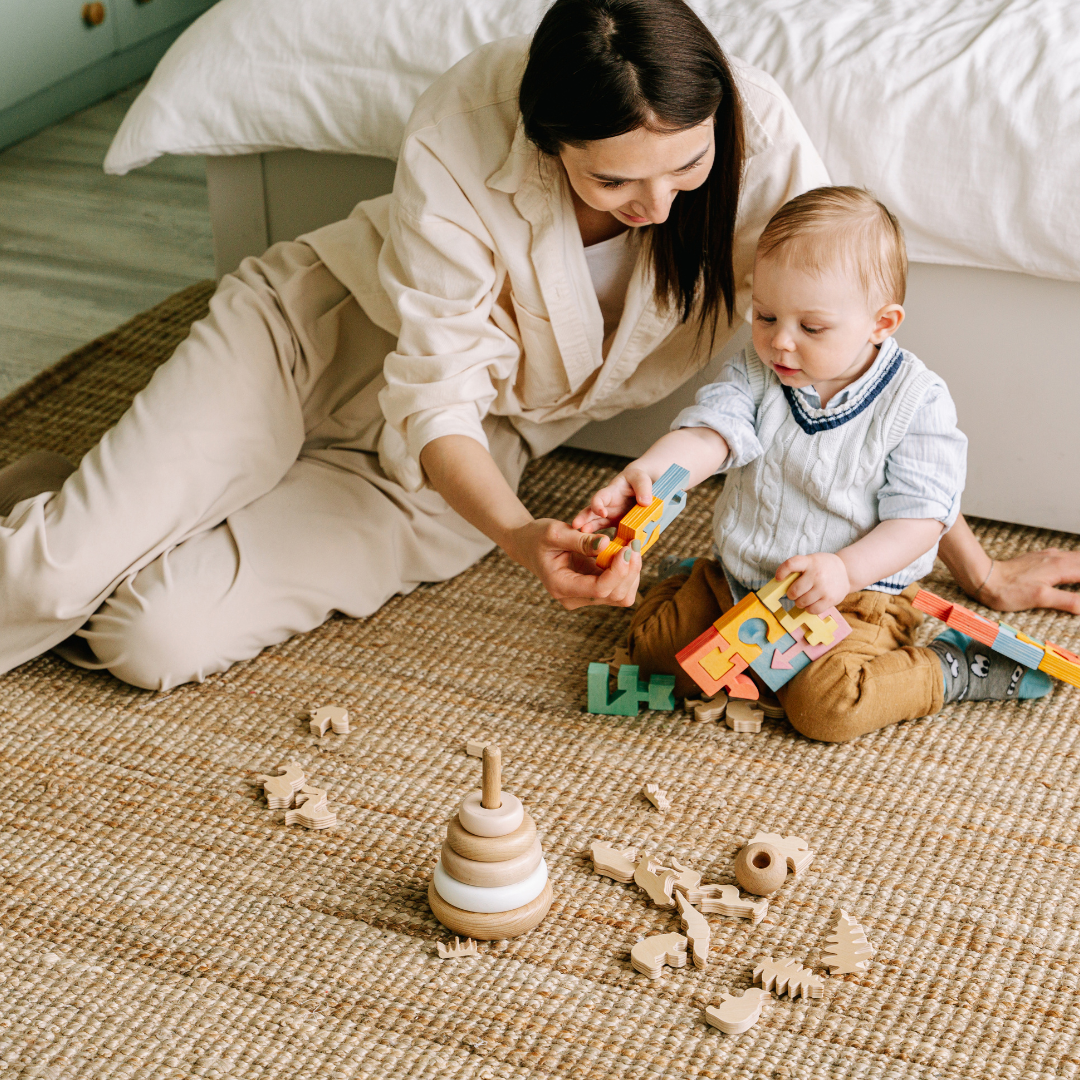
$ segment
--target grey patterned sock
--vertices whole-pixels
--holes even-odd
[[[945,686],[945,702],[1030,699],[1044,696],[1051,688],[1051,678],[1043,672],[1029,669],[954,629],[950,628],[928,645],[938,656],[943,670]]]

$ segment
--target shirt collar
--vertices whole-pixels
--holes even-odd
[[[794,393],[798,395],[807,410],[814,413],[827,414],[852,402],[873,382],[882,369],[890,363],[898,346],[894,338],[889,337],[879,346],[876,359],[865,373],[831,398],[826,409],[822,409],[820,396],[813,385],[800,388],[792,388]]]

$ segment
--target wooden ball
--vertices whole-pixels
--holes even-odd
[[[767,896],[773,893],[783,885],[787,874],[786,858],[774,847],[766,843],[758,842],[746,846],[736,855],[734,863],[734,873],[737,881],[745,892],[760,896]]]
[[[457,815],[450,819],[447,829],[447,841],[452,849],[464,859],[481,862],[503,862],[523,855],[531,849],[537,836],[535,822],[526,811],[520,826],[514,831],[506,835],[495,837],[478,836],[465,829]]]
[[[470,912],[450,905],[438,894],[433,882],[429,884],[428,898],[431,909],[437,920],[455,934],[480,940],[500,940],[518,936],[536,927],[548,913],[553,897],[550,879],[546,884],[542,893],[529,903],[510,911],[494,914]]]

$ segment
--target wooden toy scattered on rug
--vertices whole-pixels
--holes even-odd
[[[533,929],[547,914],[552,902],[552,890],[535,824],[514,795],[501,789],[501,749],[490,743],[483,750],[482,788],[466,796],[447,826],[447,837],[427,891],[430,907],[438,920],[456,934],[477,939],[492,940],[514,937]]]
[[[722,691],[712,697],[701,699],[685,699],[683,708],[688,712],[692,711],[695,722],[718,721],[724,718],[729,699],[726,693]]]
[[[687,898],[701,909],[703,914],[719,914],[723,916],[749,918],[755,925],[760,922],[768,912],[769,901],[763,898],[752,900],[741,897],[737,886],[729,884],[710,884],[687,892]]]
[[[655,808],[663,812],[667,812],[671,807],[670,799],[665,791],[660,788],[658,784],[652,783],[646,783],[642,789],[642,793]]]
[[[638,678],[639,666],[625,664],[618,669],[616,693],[611,694],[609,684],[609,667],[607,663],[591,662],[588,668],[588,712],[601,715],[636,716],[642,703],[646,703],[649,709],[661,711],[673,711],[675,707],[674,698],[675,677],[670,675],[652,674],[647,683]]]
[[[685,931],[692,952],[694,965],[699,969],[703,969],[707,966],[711,936],[711,929],[703,914],[688,901],[686,893],[679,891],[675,896],[680,915],[681,928]]]
[[[299,824],[307,828],[320,830],[332,827],[337,824],[337,814],[328,808],[327,801],[328,791],[304,783],[295,797],[295,809],[288,810],[285,815],[285,822],[287,826]]]
[[[705,1021],[727,1034],[739,1034],[746,1031],[759,1020],[764,1002],[771,1000],[771,994],[763,989],[753,987],[746,990],[740,995],[722,993],[720,1006],[707,1006],[704,1011]]]
[[[618,851],[607,842],[597,841],[591,845],[590,852],[595,872],[625,884],[633,882],[637,865],[636,858],[630,853]]]
[[[310,727],[311,733],[320,737],[325,736],[328,728],[332,729],[335,734],[347,734],[350,730],[348,710],[338,706],[322,706],[311,712]]]
[[[821,979],[792,959],[777,961],[765,956],[759,961],[753,972],[753,980],[760,983],[765,990],[774,991],[778,997],[786,992],[793,999],[800,995],[805,999],[819,1000],[823,997],[824,985]]]
[[[834,932],[826,938],[831,944],[825,951],[822,962],[829,968],[831,975],[868,971],[874,951],[863,927],[845,911],[841,909]]]
[[[832,648],[852,631],[835,607],[819,617],[795,607],[786,612],[780,601],[799,575],[794,573],[780,581],[772,580],[756,592],[750,594],[714,622],[712,626],[677,654],[678,662],[706,694],[713,695],[724,689],[730,697],[756,700],[759,696],[758,688],[746,673],[749,667],[773,692],[781,687],[812,661]]]
[[[257,780],[263,785],[267,800],[270,809],[287,809],[293,806],[295,794],[306,783],[302,767],[296,763],[289,764],[278,766],[280,775],[258,775]]]
[[[466,748],[466,752],[468,756],[482,758],[485,747],[489,745],[496,745],[494,740],[486,738],[481,738],[477,739],[471,739],[467,741]]]
[[[671,866],[678,875],[673,882],[673,888],[677,891],[687,893],[697,890],[700,886],[702,877],[701,873],[683,865],[678,859],[670,858]]]
[[[446,946],[441,942],[437,942],[439,959],[474,958],[479,958],[476,942],[469,938],[462,944],[459,938],[455,937],[453,946]]]
[[[764,710],[755,702],[744,699],[736,698],[729,702],[726,710],[725,721],[728,728],[736,732],[751,733],[759,733],[765,716]]]
[[[687,962],[687,938],[680,934],[672,932],[667,934],[650,936],[635,944],[631,951],[631,964],[634,969],[652,979],[660,978],[664,964],[675,968],[683,968]]]
[[[1041,670],[1053,677],[1080,687],[1080,656],[1051,643],[1032,638],[1008,625],[985,618],[959,604],[953,604],[930,592],[920,589],[911,603],[914,607],[935,617],[991,649],[1026,667]]]
[[[663,866],[654,856],[640,860],[635,868],[634,882],[647,893],[651,901],[658,907],[673,907],[675,903],[673,896],[674,883],[679,876],[678,872],[671,868]]]
[[[653,498],[648,506],[636,505],[623,516],[617,528],[616,535],[596,557],[596,564],[603,569],[610,566],[617,554],[636,540],[640,541],[642,555],[652,547],[666,528],[686,506],[686,492],[679,489],[689,476],[689,470],[673,463],[652,485]]]
[[[784,884],[787,876],[787,865],[785,857],[774,847],[768,843],[755,841],[742,848],[737,854],[734,861],[734,876],[744,891],[759,896],[769,896]]]
[[[789,870],[797,876],[804,871],[811,865],[815,852],[808,849],[808,842],[794,835],[784,836],[776,834],[758,832],[751,840],[751,844],[760,843],[767,844],[776,849],[786,859]]]

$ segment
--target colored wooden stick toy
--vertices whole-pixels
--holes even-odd
[[[657,480],[652,487],[653,501],[647,506],[637,505],[625,514],[618,525],[616,536],[596,557],[597,566],[604,568],[610,566],[617,554],[636,540],[640,541],[642,555],[651,548],[664,530],[686,506],[686,492],[679,489],[689,476],[689,471],[674,463]]]

